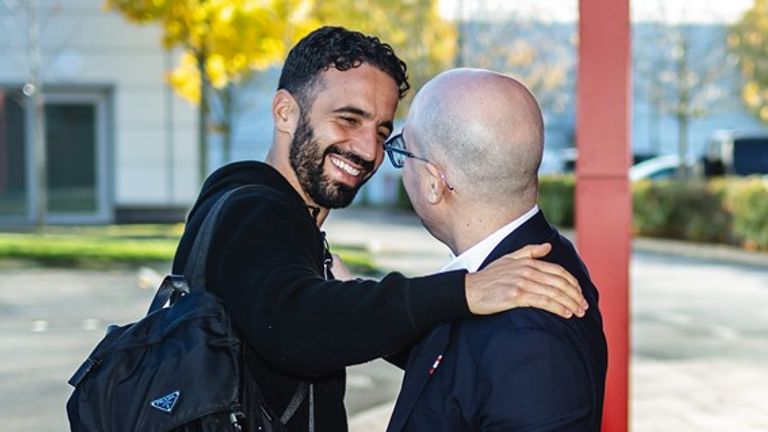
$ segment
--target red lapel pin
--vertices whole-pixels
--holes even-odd
[[[430,376],[433,375],[440,364],[442,360],[443,356],[441,353],[440,355],[438,355],[432,366],[429,370],[428,373]]]

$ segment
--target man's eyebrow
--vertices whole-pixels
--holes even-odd
[[[372,114],[364,110],[357,107],[351,106],[343,106],[332,111],[335,113],[348,113],[357,115],[362,117],[368,119],[372,118]]]
[[[370,119],[374,116],[372,114],[360,108],[353,106],[348,105],[333,110],[334,113],[347,113],[357,115],[366,119]],[[394,130],[393,121],[384,121],[377,126],[387,127],[390,132]]]

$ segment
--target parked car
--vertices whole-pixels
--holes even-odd
[[[743,176],[756,174],[761,175],[768,175],[768,135],[747,135],[725,130],[714,132],[708,143],[704,163],[708,167],[714,167],[711,174],[715,175],[722,174]]]
[[[629,178],[632,182],[644,179],[656,180],[669,179],[675,177],[679,164],[680,159],[678,155],[672,154],[667,155],[663,155],[648,159],[632,166],[629,171]],[[691,157],[686,159],[686,165],[689,172],[697,176],[700,175],[700,169],[694,158]]]

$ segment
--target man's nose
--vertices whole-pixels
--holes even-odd
[[[376,162],[381,152],[383,152],[383,147],[380,142],[377,128],[371,128],[365,127],[358,130],[353,140],[353,144],[351,150],[366,161]]]

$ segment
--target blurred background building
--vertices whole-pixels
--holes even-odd
[[[181,220],[201,184],[201,166],[206,173],[232,160],[264,159],[271,141],[270,101],[278,80],[279,66],[262,68],[228,89],[226,134],[211,124],[205,149],[207,164],[201,165],[197,107],[180,98],[167,83],[166,75],[178,65],[181,49],[163,49],[160,25],[138,26],[113,11],[104,11],[104,0],[0,0],[0,224],[23,224],[35,221],[41,180],[47,183],[46,221],[50,223],[94,223]],[[633,17],[633,148],[638,160],[659,155],[677,154],[696,159],[706,154],[708,141],[723,130],[768,136],[768,128],[746,109],[741,96],[742,80],[735,57],[727,47],[728,26],[738,15],[697,9],[695,14],[669,10],[661,0],[654,9],[645,4]],[[450,62],[440,67],[459,66],[491,68],[522,77],[539,98],[545,115],[547,147],[541,173],[556,173],[574,168],[577,2],[573,0],[545,2],[521,11],[490,0],[421,2],[439,6],[445,21],[453,24],[455,42]],[[40,75],[43,86],[47,180],[35,174],[34,110],[29,85],[37,50],[40,60]],[[385,163],[358,198],[357,203],[380,205],[397,201],[400,177]],[[39,24],[39,43],[35,43],[29,25],[34,18]],[[415,41],[422,52],[434,48],[427,43]],[[419,71],[420,60],[412,62],[413,71]],[[752,4],[741,0],[743,10]]]
[[[33,110],[24,89],[29,80],[34,47],[29,45],[29,16],[33,14],[39,23],[39,46],[45,105],[48,201],[47,223],[98,223],[153,219],[181,218],[198,190],[199,182],[195,169],[197,157],[193,144],[196,140],[195,108],[173,95],[165,80],[165,74],[173,65],[172,57],[159,43],[161,35],[159,28],[135,26],[116,14],[104,12],[101,0],[40,1],[37,7],[31,7],[31,1],[0,0],[0,223],[13,224],[25,223],[33,220],[38,186],[34,170]]]

